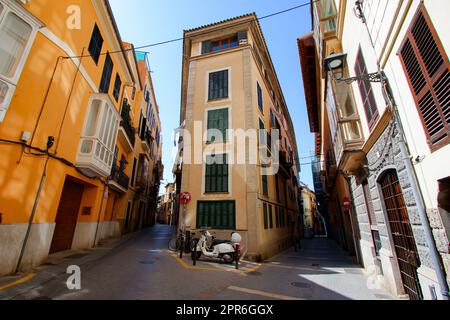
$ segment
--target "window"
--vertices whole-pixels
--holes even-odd
[[[197,228],[200,229],[204,228],[225,229],[236,229],[235,201],[198,201],[197,208]]]
[[[262,165],[262,170],[261,174],[262,178],[262,191],[264,196],[268,196],[268,178],[265,171],[266,166],[264,165]]]
[[[136,169],[137,161],[135,157],[133,160],[132,174],[131,181],[131,186],[134,186],[135,184]]]
[[[208,116],[207,125],[208,133],[207,142],[220,142],[227,141],[228,117],[228,109],[227,108],[223,109],[215,110],[208,111]],[[217,130],[221,132],[221,136],[215,136],[213,132],[208,131],[211,130]]]
[[[269,215],[270,229],[273,229],[274,225],[273,224],[273,214],[272,205],[269,204]]]
[[[147,186],[147,182],[149,177],[149,162],[146,156],[141,154],[139,157],[139,160],[137,172],[136,185],[144,188]]]
[[[21,18],[5,6],[0,7],[0,123],[5,115],[20,75],[22,69],[21,65],[27,54],[27,48],[30,46],[33,39],[33,27],[27,22]]]
[[[263,99],[263,95],[261,87],[259,83],[257,83],[257,88],[258,102],[258,106],[262,112],[264,112]]]
[[[276,228],[279,228],[280,226],[280,208],[276,207],[275,208],[275,222]]]
[[[113,95],[116,101],[118,102],[121,89],[122,83],[120,76],[117,73],[116,77],[114,87]]]
[[[92,58],[96,64],[98,64],[101,51],[103,44],[104,41],[102,37],[99,29],[97,25],[95,23],[91,38],[88,50],[91,55]]]
[[[228,70],[221,70],[223,71],[213,72],[209,74],[209,88],[208,99],[209,101],[221,99],[225,99],[229,97],[228,86]]]
[[[376,254],[378,258],[380,255],[380,251],[382,248],[382,244],[380,236],[379,231],[375,230],[372,230],[372,236],[374,240]]]
[[[112,73],[114,66],[114,65],[108,52],[106,55],[105,62],[100,84],[99,91],[101,93],[108,93],[109,91]]]
[[[80,151],[77,160],[78,164],[95,163],[96,167],[96,172],[107,177],[111,171],[112,165],[114,158],[114,150],[119,124],[119,116],[109,99],[105,99],[98,95],[94,95],[91,99],[90,105],[83,133],[81,137]]]
[[[427,137],[427,141],[432,151],[436,150],[450,142],[450,103],[448,98],[450,94],[450,62],[440,40],[437,36],[433,25],[422,3],[418,12],[408,32],[405,40],[400,51],[400,56],[417,108],[419,114]]]
[[[206,162],[205,185],[205,193],[223,193],[228,192],[228,182],[229,168],[226,153],[221,155],[215,155],[207,156]]]
[[[264,225],[264,229],[268,230],[267,229],[269,228],[268,215],[268,210],[267,205],[265,202],[263,205],[263,213]]]
[[[336,30],[337,24],[336,20],[337,16],[337,12],[335,6],[334,1],[330,0],[322,0],[318,3],[320,15],[320,22],[322,30],[325,33]]]
[[[358,84],[366,115],[370,130],[372,129],[379,117],[378,109],[376,103],[371,83],[367,80],[358,80]],[[356,60],[355,71],[357,76],[368,74],[368,72],[362,52],[361,48],[359,48]]]
[[[204,54],[212,52],[217,52],[225,50],[230,48],[234,48],[239,46],[238,33],[234,36],[214,41],[206,41],[202,42],[202,54]],[[240,35],[241,38],[244,35]],[[242,40],[244,40],[243,37]],[[246,39],[246,34],[245,37]]]

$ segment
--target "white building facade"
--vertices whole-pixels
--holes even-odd
[[[351,188],[359,232],[358,236],[362,263],[367,270],[376,273],[379,284],[398,296],[406,296],[412,299],[442,299],[448,290],[450,267],[449,242],[450,170],[450,65],[448,57],[450,52],[450,23],[447,16],[450,11],[450,0],[369,0],[357,1],[322,0],[313,5],[316,52],[321,68],[331,54],[345,55],[342,78],[357,77],[382,70],[386,75],[393,98],[397,105],[401,125],[396,124],[394,113],[388,105],[380,83],[359,79],[346,83],[348,90],[343,98],[342,82],[338,85],[332,73],[322,70],[321,76],[326,97],[323,110],[328,116],[332,138],[338,130],[344,131],[344,137],[363,138],[365,142],[360,151],[364,151],[365,157],[358,170],[346,173],[351,177]],[[419,213],[417,200],[412,189],[414,183],[408,171],[399,144],[402,132],[407,145],[433,237],[431,248]],[[438,282],[439,267],[447,282],[447,288],[442,288]],[[360,119],[359,123],[353,125],[350,121],[353,116]],[[432,258],[433,251],[437,251],[438,265]]]

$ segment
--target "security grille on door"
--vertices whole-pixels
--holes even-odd
[[[388,218],[398,262],[405,292],[409,295],[412,300],[421,300],[422,296],[417,271],[420,264],[418,253],[403,194],[396,171],[387,171],[380,181]]]

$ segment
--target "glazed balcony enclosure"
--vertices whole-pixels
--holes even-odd
[[[90,176],[99,177],[108,177],[111,172],[114,155],[114,148],[118,130],[120,119],[119,115],[112,102],[107,94],[93,94],[90,99],[88,113],[85,122],[84,130],[81,138],[79,150],[77,155],[76,164],[79,169],[84,173]]]

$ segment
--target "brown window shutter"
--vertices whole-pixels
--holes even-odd
[[[400,50],[400,59],[402,63],[424,127],[431,150],[434,151],[446,145],[450,142],[450,66],[448,59],[425,8],[422,3],[407,33],[406,38]]]

